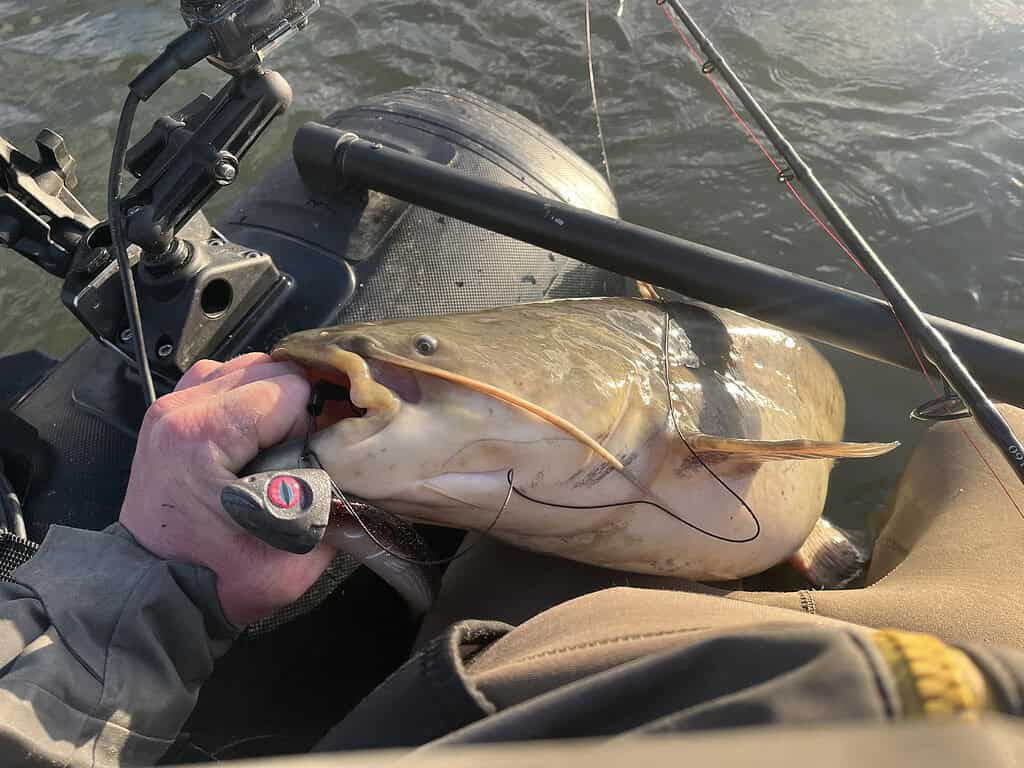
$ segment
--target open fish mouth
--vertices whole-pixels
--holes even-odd
[[[271,353],[274,360],[294,362],[306,369],[311,384],[328,384],[339,398],[328,403],[316,422],[317,432],[333,427],[345,444],[350,445],[378,433],[395,417],[403,403],[420,403],[421,397],[418,375],[441,380],[506,403],[532,415],[567,434],[584,445],[617,470],[625,470],[621,461],[596,440],[574,424],[536,403],[481,380],[377,348],[372,340],[359,336],[346,338],[343,343],[361,351],[355,352],[330,339],[330,331],[308,331],[288,337]]]
[[[349,444],[368,439],[385,428],[396,416],[404,403],[415,404],[421,400],[421,392],[414,373],[396,365],[366,357],[330,344],[311,349],[305,344],[285,341],[271,353],[275,361],[292,362],[303,368],[311,385],[318,389],[323,399],[322,408],[316,419],[315,428],[317,432],[331,429],[336,437]]]

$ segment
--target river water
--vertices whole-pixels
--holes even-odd
[[[1024,193],[1024,50],[1024,7],[1010,0],[694,0],[688,6],[924,309],[1014,338],[1024,338],[1024,223],[1020,216]],[[774,173],[724,109],[653,0],[593,0],[594,63],[612,178],[624,218],[857,290],[872,292],[871,286],[776,182]],[[584,0],[327,0],[308,32],[274,54],[273,63],[295,86],[296,105],[255,150],[245,172],[250,180],[288,150],[292,133],[304,122],[373,95],[416,83],[472,89],[516,109],[553,132],[596,165],[601,163],[585,59]],[[43,125],[62,132],[79,161],[79,197],[99,215],[113,132],[126,83],[182,27],[173,2],[106,0],[0,0],[0,132],[25,150]],[[846,385],[850,439],[903,440],[906,447],[884,459],[836,470],[830,507],[839,520],[858,529],[883,504],[921,428],[907,421],[908,410],[931,396],[920,376],[829,351]],[[36,347],[62,355],[82,339],[82,331],[58,302],[59,283],[7,250],[0,253],[0,354]],[[138,126],[218,85],[223,77],[206,65],[181,75],[140,112]],[[231,202],[226,193],[211,207],[214,216]]]

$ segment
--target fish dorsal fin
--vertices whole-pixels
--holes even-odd
[[[820,459],[871,458],[885,454],[899,446],[899,442],[883,443],[865,443],[818,441],[806,439],[780,440],[754,440],[722,437],[696,433],[686,437],[687,444],[698,454],[714,454],[757,461]]]

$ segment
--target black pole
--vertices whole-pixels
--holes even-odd
[[[735,310],[839,348],[887,363],[917,371],[916,359],[901,334],[889,306],[885,302],[702,245],[488,181],[457,170],[359,139],[356,135],[311,122],[298,130],[293,153],[304,180],[312,188],[329,192],[345,184],[362,185],[427,208],[633,278],[657,284],[699,300]],[[941,318],[928,316],[930,322],[941,329],[991,392],[1002,401],[1024,407],[1024,344]]]
[[[679,0],[662,0],[668,4],[687,28],[709,60],[706,70],[719,72],[800,181],[810,193],[838,235],[878,286],[914,341],[922,347],[928,358],[970,410],[975,419],[1024,482],[1024,453],[1010,426],[996,409],[984,391],[944,338],[919,309],[844,212],[817,179],[813,171],[783,134]]]

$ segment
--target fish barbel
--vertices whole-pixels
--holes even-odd
[[[517,546],[615,569],[705,580],[732,579],[758,573],[786,559],[800,547],[822,513],[833,459],[874,457],[892,449],[896,443],[843,443],[845,398],[834,370],[806,340],[739,314],[699,303],[612,298],[545,301],[465,314],[363,323],[289,335],[273,352],[274,359],[294,361],[307,369],[311,380],[341,385],[348,398],[327,403],[310,446],[341,489],[408,520],[482,531]]]

